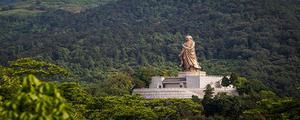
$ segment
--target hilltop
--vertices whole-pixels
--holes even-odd
[[[115,0],[4,0],[0,1],[0,15],[23,15],[30,16],[35,15],[39,13],[53,10],[57,10],[59,9],[64,10],[75,13],[78,13],[90,8],[96,7],[101,5],[108,4],[106,3],[117,1]]]

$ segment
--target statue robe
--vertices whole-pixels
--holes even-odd
[[[180,55],[181,62],[181,66],[184,70],[185,71],[196,71],[200,69],[201,68],[198,63],[197,60],[195,49],[195,42],[191,40],[192,41],[188,41],[186,42],[181,46],[183,47]]]

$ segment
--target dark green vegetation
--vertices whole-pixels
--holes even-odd
[[[0,64],[6,64],[6,61],[24,57],[28,57],[41,58],[48,61],[54,61],[58,64],[66,67],[82,81],[96,82],[104,78],[103,73],[110,71],[123,71],[129,69],[136,69],[140,66],[148,65],[168,70],[177,71],[178,56],[180,45],[183,41],[184,35],[191,34],[194,38],[197,44],[197,54],[204,70],[214,74],[227,74],[230,72],[236,72],[252,80],[255,79],[261,81],[273,91],[277,93],[281,96],[289,96],[298,97],[300,96],[296,89],[299,85],[299,49],[299,41],[300,37],[299,26],[299,2],[275,0],[245,0],[241,1],[229,0],[221,1],[215,0],[161,1],[149,0],[141,2],[137,0],[121,0],[123,1],[112,2],[92,8],[76,14],[68,11],[51,9],[33,17],[13,15],[8,15],[0,16]]]
[[[144,116],[136,111],[129,112],[128,119],[133,119],[129,116],[139,115],[144,117],[139,119],[169,117],[174,117],[166,113],[159,115],[156,110],[161,107],[139,106],[148,101],[138,97],[116,97],[98,98],[105,96],[130,94],[132,88],[145,87],[149,85],[150,77],[156,75],[174,76],[180,69],[178,68],[180,47],[186,34],[191,34],[196,42],[197,56],[203,69],[210,74],[228,75],[233,72],[246,77],[234,82],[235,77],[223,82],[223,85],[234,84],[239,88],[240,97],[232,97],[221,95],[208,99],[203,105],[204,110],[201,115],[188,113],[184,115],[173,109],[179,118],[195,117],[195,119],[205,117],[220,118],[225,117],[246,119],[256,116],[252,119],[268,118],[297,119],[291,117],[297,115],[292,112],[287,113],[287,107],[296,112],[299,108],[300,86],[300,47],[300,3],[296,0],[163,0],[60,0],[12,0],[1,0],[0,5],[0,65],[8,67],[1,67],[1,75],[10,74],[1,79],[2,84],[9,82],[5,86],[1,85],[1,94],[3,101],[12,99],[14,95],[9,93],[13,91],[23,91],[13,85],[19,83],[28,73],[33,74],[42,80],[51,81],[72,81],[76,83],[58,83],[57,87],[66,91],[79,91],[73,93],[63,92],[68,104],[72,103],[71,112],[66,112],[80,118],[101,118],[104,113],[105,105],[97,108],[89,108],[94,101],[99,101],[104,104],[110,100],[123,101],[116,105],[123,105],[121,110],[126,109],[125,99],[140,100],[141,102],[136,104],[136,109],[147,112],[151,116]],[[33,65],[22,59],[17,64],[7,62],[25,57],[31,57],[59,65],[46,66],[45,62],[34,63],[35,67],[27,67]],[[53,97],[50,93],[41,92],[40,94]],[[113,118],[118,119],[118,115],[122,116],[122,112]],[[239,103],[237,107],[232,101]],[[16,99],[13,104],[19,104]],[[47,72],[48,67],[52,69]],[[61,76],[56,73],[63,73]],[[11,76],[21,76],[16,78]]]
[[[10,62],[9,65],[0,67],[0,119],[14,120],[17,119],[23,120],[40,119],[73,119],[77,120],[86,119],[111,119],[128,120],[137,119],[158,120],[203,119],[226,119],[230,120],[235,119],[259,120],[264,119],[285,119],[296,120],[300,118],[300,99],[286,97],[282,98],[270,91],[260,82],[253,82],[246,79],[235,74],[231,74],[229,78],[230,83],[236,87],[240,96],[229,96],[223,93],[213,96],[214,90],[210,85],[207,86],[204,97],[202,100],[195,96],[190,99],[159,99],[147,100],[137,95],[130,95],[130,87],[134,86],[135,80],[136,79],[124,73],[110,73],[107,77],[95,94],[94,88],[89,84],[79,84],[78,82],[66,81],[57,82],[48,80],[55,76],[59,76],[59,79],[66,80],[70,77],[67,70],[56,65],[48,63],[43,61],[26,58]],[[42,78],[46,80],[38,80]]]
[[[49,11],[60,9],[68,11],[74,13],[78,13],[83,11],[89,8],[95,7],[97,6],[106,4],[118,0],[1,0],[0,3],[0,15],[9,15],[28,16],[37,15],[37,14]]]

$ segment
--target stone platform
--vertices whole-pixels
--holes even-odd
[[[134,89],[133,94],[139,94],[143,96],[143,97],[147,99],[164,98],[182,98],[180,99],[188,98],[192,98],[193,95],[196,96],[201,99],[202,98],[203,98],[205,93],[204,90],[206,89],[192,88],[143,88],[141,89]],[[214,91],[214,95],[218,94],[216,93],[224,92],[229,95],[238,95],[238,94],[235,88],[215,88]]]
[[[198,71],[196,72],[180,72],[178,73],[178,77],[182,77],[191,76],[206,76],[206,72],[204,71]]]
[[[179,72],[177,77],[170,77],[156,76],[152,77],[151,83],[148,88],[136,89],[133,90],[133,94],[139,94],[145,97],[150,99],[155,98],[190,98],[194,95],[199,97],[200,98],[204,97],[204,92],[205,88],[209,83],[214,89],[215,94],[219,93],[220,92],[224,92],[233,95],[237,94],[236,89],[231,86],[227,87],[222,87],[221,84],[222,76],[211,75],[207,75],[205,71],[198,71],[196,72]]]

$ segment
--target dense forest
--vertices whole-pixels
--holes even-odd
[[[125,120],[139,119],[156,120],[193,119],[197,120],[202,119],[219,119],[221,120],[226,119],[231,120],[235,119],[252,120],[278,119],[295,120],[300,119],[300,102],[299,98],[281,97],[271,91],[260,81],[249,80],[234,73],[232,73],[228,79],[229,83],[235,86],[239,94],[238,96],[231,96],[221,93],[214,96],[214,89],[210,85],[206,85],[205,94],[202,100],[195,96],[190,99],[154,99],[148,100],[138,95],[130,95],[133,86],[138,85],[136,79],[140,79],[148,77],[149,73],[130,75],[128,73],[116,72],[112,72],[103,79],[106,79],[97,85],[91,84],[83,84],[72,80],[68,81],[72,77],[70,71],[54,64],[43,61],[30,58],[24,58],[13,61],[9,61],[7,66],[0,66],[0,76],[1,80],[0,85],[0,119],[14,120],[51,119],[73,119],[77,120],[86,119],[112,119]],[[65,81],[52,81],[53,78]]]
[[[247,119],[299,119],[300,77],[300,14],[300,2],[296,0],[159,0],[64,0],[60,1],[56,0],[2,0],[0,4],[0,65],[1,85],[0,110],[4,118],[8,116],[13,119],[19,119],[25,110],[23,117],[37,117],[42,116],[51,118],[53,114],[59,114],[62,118],[83,119],[102,119],[111,117],[113,119]],[[197,98],[183,100],[170,99],[166,100],[146,100],[138,96],[130,96],[132,88],[148,87],[150,81],[150,77],[156,75],[171,76],[180,71],[178,55],[185,35],[193,35],[196,45],[197,55],[201,66],[208,74],[231,75],[234,84],[238,89],[241,96],[229,96],[221,94],[216,96],[211,96],[213,90],[207,85],[206,96],[201,100]],[[28,107],[34,98],[38,95],[41,106],[36,104],[31,108],[20,110],[23,99],[28,99]],[[46,109],[48,113],[36,113],[40,109]],[[47,109],[41,104],[51,104]],[[31,94],[33,98],[26,98],[27,94]],[[58,110],[54,106],[65,106]],[[25,87],[33,84],[35,88]]]

